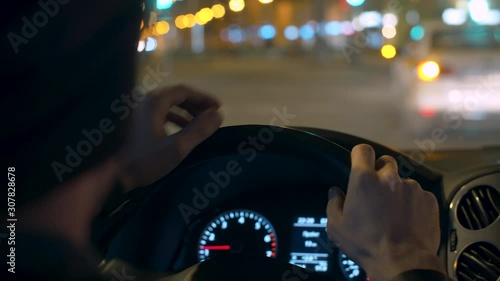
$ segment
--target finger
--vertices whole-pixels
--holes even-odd
[[[221,102],[216,98],[203,92],[191,89],[186,90],[187,96],[186,100],[182,103],[177,106],[187,111],[192,115],[195,116],[210,108],[220,108]]]
[[[336,187],[331,187],[328,193],[329,200],[327,206],[327,211],[326,209],[328,220],[328,224],[335,226],[341,222],[343,214],[343,210],[345,199],[345,194],[340,188]]]
[[[191,120],[177,113],[173,112],[168,112],[166,120],[167,122],[171,122],[177,125],[182,128],[186,127],[188,125]]]
[[[392,157],[388,155],[384,155],[376,160],[376,169],[377,167],[379,177],[390,187],[393,192],[396,188],[403,182],[402,181],[398,173],[398,165],[396,160]]]
[[[373,148],[369,145],[365,144],[359,144],[354,147],[351,152],[351,165],[352,169],[365,170],[375,170],[375,152]]]
[[[416,180],[408,178],[409,179],[406,179],[402,180],[405,186],[405,187],[410,188],[423,190],[421,186]]]
[[[387,155],[383,155],[376,160],[376,167],[375,167],[377,171],[386,172],[390,172],[397,173],[398,171],[398,164],[396,160],[391,156]]]
[[[215,109],[209,109],[195,117],[180,131],[174,134],[170,137],[172,141],[176,144],[176,148],[178,155],[181,159],[188,155],[194,147],[201,143],[215,132],[219,128],[222,123],[223,118],[220,112]]]
[[[156,133],[161,135],[163,131],[162,129],[169,112],[175,106],[180,106],[184,104],[202,104],[201,108],[206,106],[205,110],[212,108],[220,108],[220,103],[215,99],[208,95],[200,93],[190,88],[181,85],[175,87],[159,89],[152,93],[155,98],[153,101],[153,128],[156,128]],[[200,114],[199,110],[195,110],[191,112],[187,111],[192,115],[196,115]]]

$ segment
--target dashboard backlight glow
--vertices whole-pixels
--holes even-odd
[[[438,77],[440,73],[440,68],[439,64],[434,61],[426,61],[419,64],[417,70],[417,74],[420,80],[425,81],[432,81],[438,78]]]

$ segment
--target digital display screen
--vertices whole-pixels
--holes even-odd
[[[324,272],[328,271],[329,246],[328,241],[328,237],[326,232],[327,218],[303,217],[298,217],[294,220],[292,232],[292,239],[290,257],[289,263],[317,272]]]

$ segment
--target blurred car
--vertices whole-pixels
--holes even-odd
[[[408,132],[419,134],[430,131],[435,128],[458,130],[466,130],[470,129],[483,130],[500,129],[500,26],[485,26],[473,25],[451,26],[440,23],[430,23],[424,26],[425,34],[420,41],[410,43],[405,49],[405,54],[396,59],[392,67],[392,87],[395,99],[399,103],[401,110],[401,126]]]

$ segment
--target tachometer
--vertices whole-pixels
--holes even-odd
[[[274,228],[266,218],[260,214],[249,210],[240,209],[225,212],[219,215],[211,221],[208,224],[203,230],[198,245],[198,258],[200,262],[206,259],[222,255],[238,253],[271,257],[276,257],[278,248],[277,243],[277,237]]]

